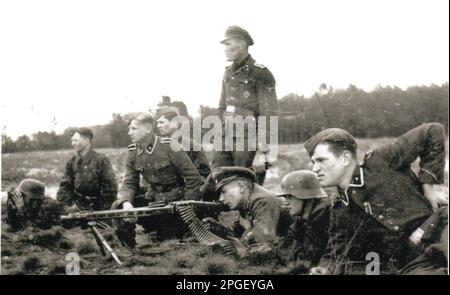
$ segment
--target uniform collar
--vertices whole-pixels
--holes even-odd
[[[364,173],[363,169],[359,164],[355,169],[353,174],[352,176],[352,180],[348,187],[345,189],[338,188],[339,196],[338,195],[338,200],[342,201],[347,207],[349,205],[350,199],[348,195],[348,190],[351,188],[360,188],[364,186],[365,185],[364,180]]]
[[[344,190],[340,188],[338,188],[338,194],[337,201],[341,201],[344,205],[348,206],[350,200],[348,194],[347,195],[348,188]]]
[[[143,143],[139,144],[137,144],[137,149],[138,155],[140,155],[145,151],[150,154],[152,154],[158,138],[156,135],[152,134],[151,136],[146,139]]]
[[[233,73],[238,71],[242,69],[245,65],[252,62],[253,60],[253,59],[250,54],[240,62],[238,63],[233,63],[231,67],[231,70]]]
[[[359,164],[355,169],[352,177],[352,181],[349,186],[354,188],[363,187],[364,185],[364,173],[363,169]]]
[[[77,152],[76,157],[77,155],[77,160],[87,160],[91,158],[93,154],[93,149],[94,148],[90,147],[86,154],[84,156]]]

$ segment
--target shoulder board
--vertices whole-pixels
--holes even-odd
[[[254,66],[255,66],[262,69],[266,68],[263,64],[255,63]]]
[[[170,144],[172,140],[171,138],[167,137],[161,137],[160,139],[160,143],[166,144]]]
[[[136,150],[137,149],[137,145],[135,144],[131,144],[128,146],[128,150],[131,151]]]

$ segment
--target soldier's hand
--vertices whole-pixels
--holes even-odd
[[[202,220],[202,221],[205,225],[206,228],[211,231],[214,231],[214,227],[215,228],[218,226],[219,222],[213,218],[211,217],[207,217],[203,219]]]
[[[252,163],[252,167],[255,173],[260,173],[265,171],[266,170],[265,168],[266,158],[265,154],[259,151],[257,151],[253,161]]]
[[[410,235],[409,240],[414,246],[418,245],[420,242],[424,234],[425,233],[423,229],[419,227],[418,229],[417,229]]]
[[[315,267],[311,268],[311,269],[309,273],[311,275],[330,275],[330,273],[328,269],[324,267]]]
[[[8,199],[7,198],[7,203],[11,208],[16,209],[20,209],[21,205],[22,195],[19,191],[14,188],[12,188],[8,191],[7,195]]]
[[[74,204],[71,206],[66,206],[65,211],[64,209],[65,213],[75,213],[81,211],[77,206],[78,205]]]
[[[130,203],[132,202],[127,201],[122,204],[122,208],[125,210],[130,210],[134,208],[134,206]],[[135,218],[124,218],[123,221],[127,223],[134,223],[138,220]]]
[[[448,195],[446,195],[443,189],[443,185],[442,185],[423,184],[422,187],[424,192],[424,196],[428,199],[431,205],[433,211],[437,211],[438,210],[440,206],[448,205]]]

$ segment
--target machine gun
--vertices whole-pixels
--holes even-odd
[[[220,203],[214,202],[192,201],[177,201],[167,204],[160,202],[149,203],[149,206],[135,208],[127,210],[122,209],[95,211],[83,211],[70,213],[66,215],[61,215],[61,221],[83,221],[87,222],[91,229],[101,250],[103,255],[105,255],[105,248],[117,263],[121,264],[116,254],[99,232],[95,226],[99,226],[105,228],[106,224],[101,221],[107,220],[144,217],[171,214],[179,214],[181,218],[195,238],[203,245],[218,247],[226,254],[232,255],[236,255],[236,250],[232,241],[226,240],[212,233],[198,218],[197,214],[205,214],[223,211],[228,211],[227,207]]]

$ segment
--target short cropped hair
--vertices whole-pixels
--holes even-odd
[[[93,133],[91,129],[84,127],[80,127],[82,128],[73,128],[71,131],[71,136],[72,136],[76,133],[80,134],[81,137],[89,139],[91,142],[94,136]]]
[[[155,125],[155,119],[150,113],[140,112],[142,113],[137,113],[130,121],[131,124],[131,121],[135,121],[139,123],[140,124],[149,124],[153,126]]]
[[[357,145],[355,141],[351,140],[339,141],[325,140],[318,143],[321,144],[327,144],[329,148],[330,152],[331,152],[337,157],[341,155],[345,151],[349,151],[353,159],[357,159]]]

